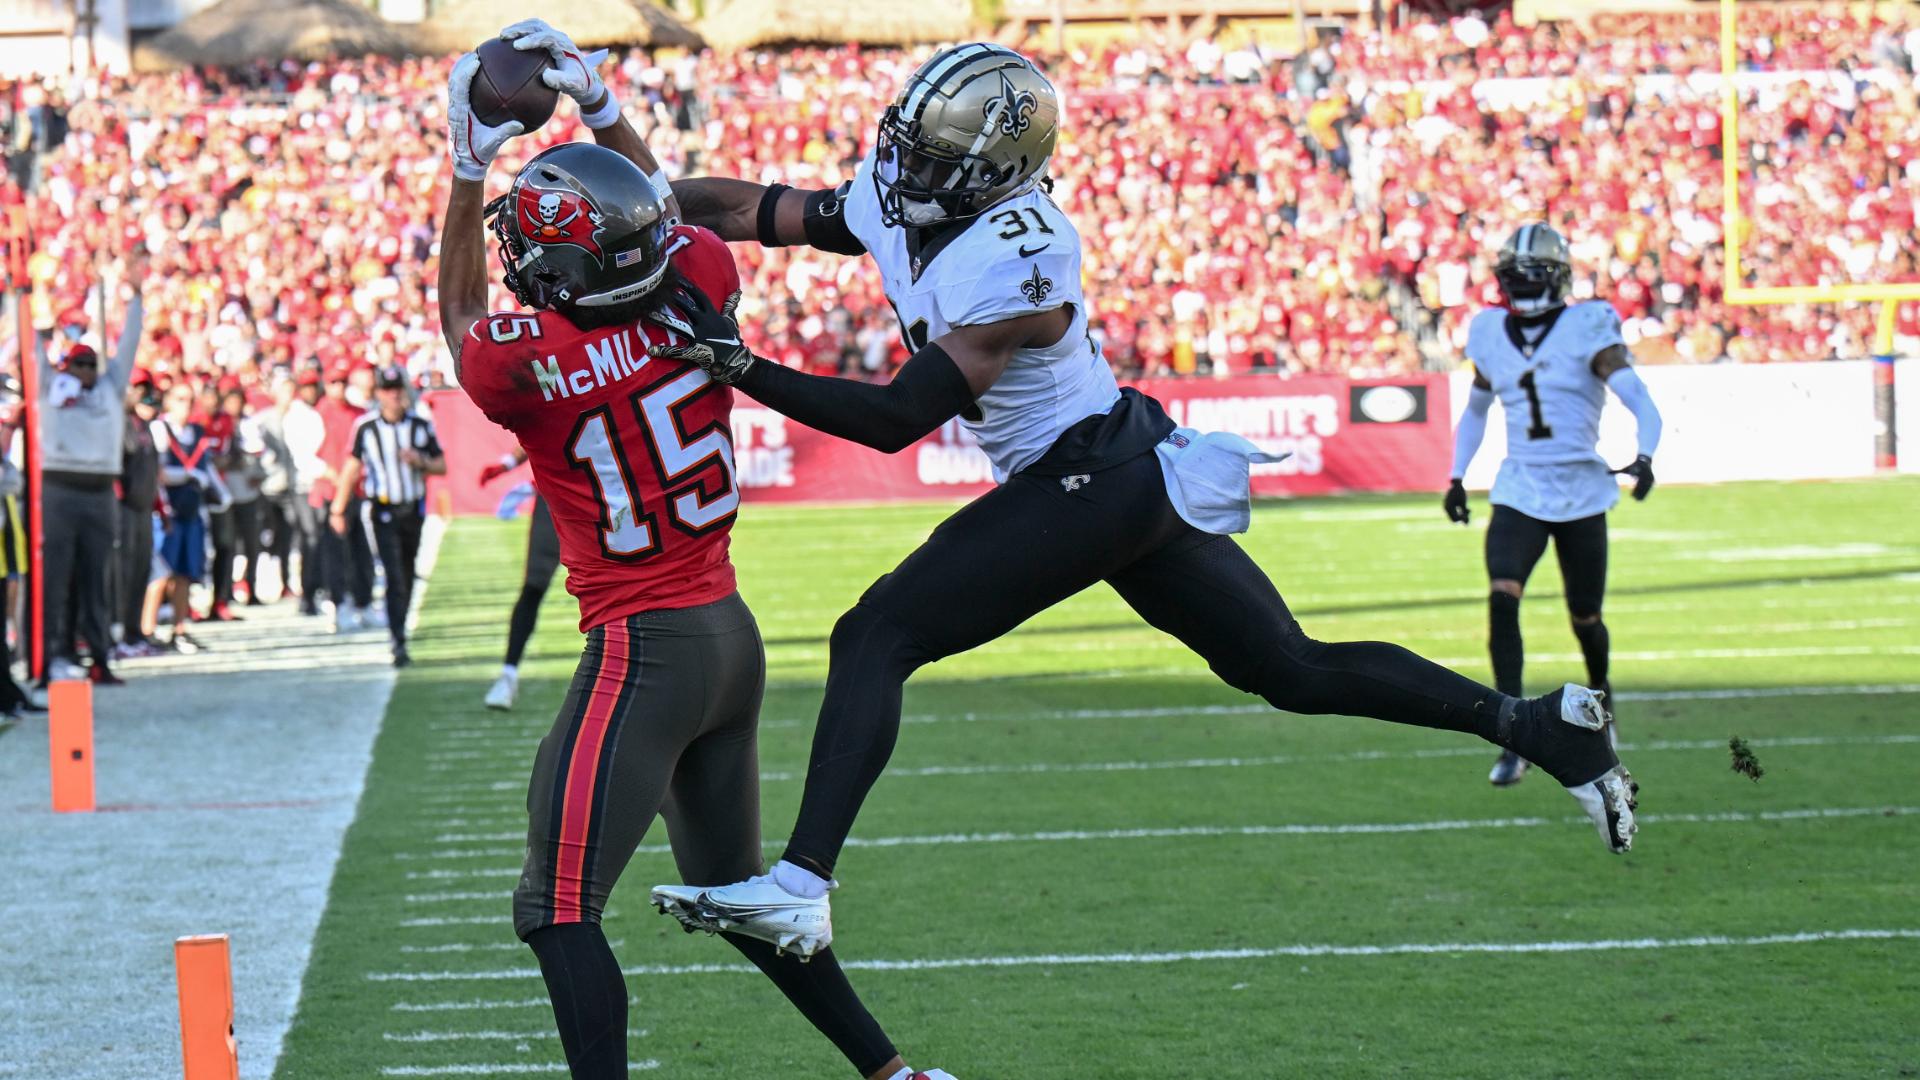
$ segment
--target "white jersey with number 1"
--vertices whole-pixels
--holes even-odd
[[[1605,300],[1568,304],[1541,340],[1516,340],[1506,309],[1492,308],[1480,312],[1470,324],[1466,352],[1476,371],[1492,388],[1506,416],[1507,451],[1490,495],[1491,504],[1505,505],[1542,521],[1567,521],[1603,513],[1619,501],[1618,485],[1597,450],[1599,421],[1608,390],[1592,369],[1593,356],[1610,346],[1624,344],[1617,313]]]

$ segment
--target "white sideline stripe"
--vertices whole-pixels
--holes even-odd
[[[1723,947],[1745,947],[1861,940],[1920,940],[1920,929],[1846,929],[1747,936],[1705,935],[1686,937],[1506,942],[1399,943],[1379,945],[1300,944],[1283,946],[1144,953],[1052,954],[886,960],[842,960],[846,970],[913,971],[1047,966],[1127,965],[1306,957],[1368,957],[1417,955],[1569,953]],[[457,972],[370,972],[364,977],[373,982],[487,981],[540,978],[536,967],[485,971]],[[627,976],[671,976],[758,972],[752,965],[739,963],[678,965],[643,965],[622,968]]]
[[[1484,756],[1488,751],[1482,745],[1403,751],[1366,751],[1324,755],[1280,755],[1186,759],[1182,760],[1075,763],[1045,763],[936,766],[890,770],[887,776],[914,777],[1138,772],[1191,769],[1252,768],[1297,764],[1421,760]],[[1749,739],[1749,746],[1760,748],[1896,745],[1920,744],[1920,734],[1897,734],[1880,736],[1814,736]],[[442,848],[426,852],[398,852],[392,856],[397,861],[411,861],[511,856],[521,852],[504,848],[474,849]],[[1664,740],[1619,744],[1621,753],[1725,749],[1726,740]],[[446,844],[524,840],[525,829],[490,832],[447,832],[436,835],[433,842]],[[763,783],[799,779],[800,773],[764,772],[759,776]]]
[[[518,1032],[487,1030],[461,1032],[449,1031],[423,1031],[407,1033],[384,1032],[383,1040],[401,1043],[426,1043],[475,1040],[529,1041],[543,1039],[551,1040],[558,1037],[557,1030]]]
[[[397,1077],[460,1076],[478,1076],[508,1074],[567,1074],[568,1066],[564,1063],[529,1064],[507,1063],[478,1063],[434,1066],[386,1066],[381,1069],[382,1075]],[[660,1068],[660,1061],[652,1059],[629,1063],[629,1071],[646,1071]]]
[[[1585,817],[1515,817],[1384,823],[1296,823],[1272,825],[1148,827],[1128,829],[928,834],[869,838],[849,837],[845,847],[883,848],[1013,843],[1225,837],[1369,835],[1521,828],[1573,824],[1591,826]],[[1637,820],[1650,824],[1708,824],[1828,820],[1879,816],[1902,817],[1920,814],[1920,806],[1878,806],[1874,807],[1817,808],[1788,811],[1640,814]],[[419,881],[448,881],[519,877],[523,867],[515,866],[468,870],[408,871],[406,878]],[[462,899],[502,900],[504,892],[409,894],[408,903]],[[665,854],[671,851],[667,844],[639,846],[635,854]],[[785,842],[768,839],[767,846]]]

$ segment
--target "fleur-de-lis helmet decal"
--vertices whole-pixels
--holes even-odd
[[[1030,91],[1018,90],[1004,70],[999,72],[1000,92],[999,96],[988,101],[983,107],[984,118],[989,122],[997,122],[998,129],[1002,134],[1018,138],[1027,130],[1031,123],[1031,117],[1038,105],[1037,97]]]

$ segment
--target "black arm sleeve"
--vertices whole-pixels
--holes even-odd
[[[963,374],[938,343],[928,345],[914,354],[886,386],[795,371],[763,358],[752,365],[736,387],[748,396],[809,427],[889,453],[898,452],[929,433],[973,403],[974,397]]]
[[[807,193],[803,216],[803,226],[807,244],[817,249],[849,256],[858,256],[866,253],[865,247],[848,227],[843,213],[846,195],[850,188],[850,180],[833,189],[821,189]],[[757,215],[757,238],[764,247],[784,246],[775,234],[775,212],[780,197],[792,188],[776,184],[768,187],[759,204]]]

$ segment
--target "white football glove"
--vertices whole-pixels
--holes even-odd
[[[597,70],[608,54],[605,49],[585,54],[567,34],[552,27],[541,19],[535,18],[521,21],[502,30],[499,36],[521,50],[546,50],[552,62],[542,74],[542,81],[548,86],[573,98],[581,110],[583,121],[591,128],[607,127],[618,119],[619,111]]]
[[[449,79],[449,135],[455,175],[460,179],[475,182],[483,180],[489,164],[506,142],[524,133],[524,126],[517,119],[498,126],[486,126],[474,116],[470,101],[471,83],[481,64],[476,53],[468,52],[456,62]]]

